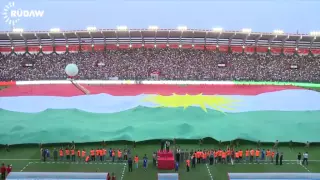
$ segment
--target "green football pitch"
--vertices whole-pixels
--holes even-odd
[[[0,162],[13,165],[13,171],[22,172],[104,172],[114,172],[119,180],[135,180],[140,179],[157,180],[157,173],[172,173],[173,171],[161,171],[152,165],[152,153],[160,148],[158,144],[138,144],[135,149],[132,150],[132,155],[138,155],[142,158],[146,153],[150,160],[149,165],[146,171],[140,165],[138,169],[133,169],[133,172],[128,172],[127,165],[123,162],[109,162],[111,161],[85,163],[81,161],[79,162],[58,161],[56,162],[50,159],[46,162],[40,161],[40,151],[38,147],[11,147],[9,152],[6,152],[3,148],[0,152]],[[224,180],[228,179],[227,173],[252,173],[275,172],[280,172],[291,173],[289,172],[304,173],[311,172],[316,173],[320,173],[320,154],[318,146],[313,146],[307,149],[301,146],[294,147],[291,149],[287,146],[281,146],[280,144],[279,151],[284,153],[284,164],[281,166],[277,166],[269,162],[251,163],[241,163],[233,165],[229,164],[219,164],[215,165],[201,164],[197,164],[195,169],[192,168],[190,172],[186,172],[185,163],[182,164],[179,170],[179,180],[185,180],[204,179]],[[308,150],[310,162],[308,166],[298,165],[296,161],[297,152],[304,152]],[[219,148],[218,145],[210,144],[203,144],[202,146],[189,144],[177,144],[182,149],[206,149]],[[92,148],[99,148],[98,144],[94,145],[94,144],[89,145],[77,144],[76,148],[89,150]],[[108,148],[124,149],[127,145],[113,144],[109,144],[105,147]],[[256,145],[240,145],[239,149],[256,148]],[[52,152],[54,146],[43,146]],[[271,149],[271,145],[267,146],[262,146],[261,149]],[[221,145],[220,148],[225,148],[226,146]],[[128,144],[128,148],[132,147]]]

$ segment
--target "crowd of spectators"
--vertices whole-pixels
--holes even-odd
[[[67,64],[74,63],[78,65],[79,69],[78,79],[107,79],[116,77],[120,79],[143,80],[149,78],[152,72],[158,72],[160,79],[173,80],[248,80],[271,81],[288,81],[311,82],[320,82],[320,57],[291,55],[251,54],[221,53],[217,52],[187,49],[127,49],[123,50],[109,50],[106,52],[85,52],[62,54],[46,54],[34,55],[30,54],[18,55],[0,55],[0,81],[21,80],[28,80],[67,79],[65,68]]]

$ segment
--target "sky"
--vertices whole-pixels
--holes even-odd
[[[175,28],[180,25],[186,26],[193,29],[211,29],[215,27],[220,27],[226,30],[240,30],[243,28],[251,28],[253,32],[271,32],[276,29],[279,29],[289,33],[307,33],[320,30],[320,11],[318,10],[320,6],[320,1],[316,0],[26,0],[18,0],[14,1],[0,0],[0,6],[1,10],[0,31],[7,31],[12,29],[12,25],[7,24],[11,20],[18,20],[14,27],[26,30],[38,31],[48,30],[52,28],[59,28],[62,30],[74,30],[85,29],[89,26],[94,26],[100,29],[111,29],[121,25],[125,25],[129,28],[146,28],[150,25],[155,25],[161,28]],[[22,10],[24,14],[32,11],[43,11],[43,17],[11,17],[12,10]],[[14,6],[6,8],[10,2],[14,2]]]

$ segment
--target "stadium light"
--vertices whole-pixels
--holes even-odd
[[[11,47],[12,51],[14,48],[12,45]]]
[[[212,31],[215,32],[222,32],[223,30],[223,28],[213,28]]]
[[[129,48],[132,48],[132,45],[130,43]]]
[[[310,35],[313,36],[320,36],[320,31],[314,31],[310,32]]]
[[[117,30],[120,31],[127,31],[128,29],[128,27],[126,26],[117,26]]]
[[[22,33],[24,30],[21,28],[15,28],[11,31],[18,33]]]
[[[186,31],[188,29],[187,26],[178,26],[177,29],[181,31]]]
[[[52,28],[51,27],[50,32],[57,33],[55,32],[60,32],[60,29],[58,28]]]
[[[149,26],[148,29],[149,30],[151,30],[156,31],[160,28],[157,26],[151,25],[153,26]]]
[[[91,32],[92,31],[96,31],[98,29],[96,27],[90,26],[92,27],[87,27],[87,31]]]
[[[252,31],[252,29],[248,28],[243,28],[242,31],[244,33],[251,33]]]
[[[284,34],[284,31],[282,30],[274,30],[273,33],[276,34]]]
[[[42,45],[40,45],[39,48],[42,49]]]

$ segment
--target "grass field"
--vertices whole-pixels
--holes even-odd
[[[39,148],[35,147],[30,147],[22,148],[12,147],[9,153],[1,149],[0,158],[2,162],[13,165],[13,171],[34,172],[96,172],[97,170],[100,172],[113,172],[117,175],[118,179],[133,180],[141,179],[156,180],[157,178],[157,173],[170,172],[174,171],[160,171],[150,163],[147,171],[140,167],[129,174],[126,164],[122,162],[117,162],[113,163],[108,161],[102,162],[93,162],[87,164],[83,162],[75,162],[59,161],[55,162],[51,160],[47,162],[41,162]],[[300,173],[311,172],[320,172],[320,153],[318,147],[311,147],[308,151],[310,160],[318,160],[316,161],[311,161],[308,166],[297,165],[295,160],[298,152],[303,152],[306,150],[302,147],[294,147],[292,151],[287,147],[281,145],[279,151],[284,153],[284,159],[285,161],[283,166],[277,166],[268,162],[262,162],[259,164],[240,163],[233,166],[228,164],[224,165],[220,164],[214,165],[199,164],[187,174],[184,163],[180,166],[179,173],[180,180],[206,179],[211,180],[210,173],[213,179],[222,180],[228,180],[227,173],[230,172],[242,172],[246,173],[255,172],[296,172]],[[151,162],[152,156],[152,152],[156,151],[159,147],[159,145],[138,145],[133,151],[133,155],[138,154],[141,158],[146,153]],[[183,149],[201,149],[218,148],[218,145],[209,145],[205,144],[200,147],[199,145],[186,145],[182,144],[179,146]],[[96,148],[99,146],[89,145],[77,145],[77,148],[84,148],[88,150],[92,148]],[[110,144],[106,148],[119,148],[123,149],[126,145],[114,145]],[[242,145],[240,149],[255,148],[255,145]],[[271,146],[265,146],[261,148],[267,149],[272,147]],[[47,147],[52,151],[53,147]]]

